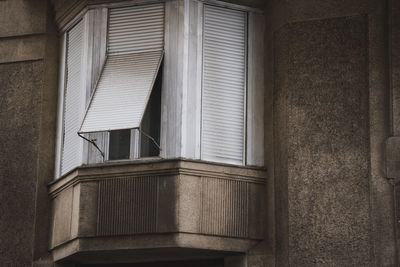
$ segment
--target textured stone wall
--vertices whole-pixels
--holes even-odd
[[[396,214],[396,232],[398,253],[400,252],[400,174],[400,157],[399,159],[400,151],[400,1],[391,0],[389,7],[390,20],[389,23],[389,44],[390,52],[389,50],[390,64],[390,82],[392,94],[392,133],[393,137],[387,142],[387,153],[390,151],[391,155],[386,154],[388,162],[387,167],[388,177],[395,179],[397,183],[395,191],[396,193],[396,202],[395,206]],[[400,262],[400,253],[398,254],[398,262]]]
[[[276,120],[276,134],[286,131],[286,148],[276,152],[284,154],[287,159],[283,167],[288,171],[276,179],[287,179],[288,208],[289,262],[290,266],[370,266],[369,251],[369,208],[367,204],[369,200],[369,162],[368,117],[367,22],[365,17],[357,16],[295,23],[289,24],[282,28],[276,36],[276,43],[282,50],[276,56],[276,97],[286,108],[283,121]]]
[[[30,61],[17,63],[0,64],[0,83],[2,88],[0,92],[0,134],[1,138],[0,147],[1,176],[0,212],[1,216],[0,231],[2,235],[0,246],[1,262],[7,266],[26,266],[32,261],[32,250],[35,209],[35,196],[37,165],[36,166],[39,134],[40,96],[36,90],[42,86],[43,63],[39,61]]]
[[[269,72],[266,77],[270,88],[274,88],[274,160],[276,232],[276,246],[277,266],[396,266],[393,219],[393,188],[385,176],[385,142],[389,135],[389,75],[387,31],[388,27],[387,1],[316,1],[312,0],[296,1],[271,1],[267,4],[267,37],[272,47],[269,56]]]
[[[53,168],[54,146],[55,113],[57,89],[57,38],[54,30],[48,22],[49,18],[47,14],[49,6],[45,0],[15,0],[11,1],[0,1],[0,234],[0,266],[31,266],[34,261],[39,266],[51,265],[51,261],[47,252],[49,233],[49,201],[47,193],[47,183],[51,181]]]
[[[389,41],[390,39],[389,48],[390,49],[389,53],[391,64],[391,71],[390,76],[392,91],[393,110],[392,115],[393,125],[392,130],[394,136],[400,136],[400,48],[400,2],[393,0],[389,3],[391,3],[389,13],[390,11],[390,18]]]

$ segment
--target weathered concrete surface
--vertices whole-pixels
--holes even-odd
[[[386,177],[398,181],[400,180],[400,152],[399,154],[400,148],[400,136],[395,136],[397,137],[391,137],[387,139],[386,144]]]
[[[299,43],[294,36],[289,42],[286,35],[296,35],[303,31],[288,32],[288,28],[292,29],[293,25],[310,25],[318,20],[359,16],[365,16],[368,25],[365,31],[365,41],[363,49],[367,50],[361,63],[365,65],[367,84],[367,90],[363,97],[367,96],[368,108],[362,118],[356,120],[363,120],[367,127],[368,143],[363,144],[370,149],[353,163],[353,168],[349,174],[355,175],[355,170],[362,160],[369,165],[368,176],[359,171],[358,178],[353,177],[356,187],[349,182],[343,190],[355,190],[359,197],[357,203],[365,206],[358,212],[367,216],[358,227],[365,232],[366,219],[370,228],[368,232],[368,250],[362,249],[357,253],[353,251],[354,258],[368,257],[371,266],[395,266],[395,247],[393,227],[393,202],[392,187],[385,178],[385,143],[389,133],[389,89],[388,80],[389,74],[387,56],[388,49],[386,33],[388,29],[385,1],[362,1],[358,0],[346,1],[317,1],[313,0],[295,1],[280,1],[270,0],[266,6],[268,28],[266,34],[270,44],[275,38],[274,51],[270,52],[268,70],[266,76],[267,88],[275,86],[274,112],[275,134],[273,145],[275,151],[274,166],[276,189],[275,208],[277,219],[276,246],[278,259],[277,266],[286,266],[299,253],[306,257],[311,255],[298,249],[292,249],[289,245],[289,240],[293,234],[290,227],[290,214],[299,214],[297,208],[307,209],[307,204],[302,201],[295,202],[297,206],[290,205],[290,180],[279,177],[288,177],[290,170],[290,153],[286,154],[281,152],[290,150],[291,126],[289,122],[292,105],[291,98],[285,93],[289,92],[295,96],[301,90],[306,90],[306,85],[299,83],[304,80],[304,75],[314,74],[314,87],[322,91],[326,89],[326,79],[338,73],[328,61],[323,65],[309,65],[309,73],[293,71],[290,75],[284,74],[288,70],[282,69],[282,65],[297,65],[299,60],[310,63],[309,56],[318,41],[326,48],[331,46],[321,38],[326,35],[310,35],[310,46],[304,43],[304,48],[295,59],[291,58],[290,46],[283,47],[283,43]],[[320,170],[328,173],[334,165],[327,162],[323,165],[318,157],[313,166],[307,170],[308,175],[303,175],[305,183],[296,189],[301,193],[308,192],[321,183],[318,178]],[[350,210],[354,208],[347,198],[339,198],[334,201],[324,202],[320,199],[336,199],[340,194],[330,192],[326,198],[316,194],[314,200],[321,209],[310,210],[315,214],[321,212],[321,218],[326,217],[325,208],[350,205]],[[332,124],[333,128],[345,137],[346,133],[345,123],[330,118],[335,115],[310,117],[308,112],[306,119],[310,121],[318,121],[317,126]],[[345,218],[346,212],[341,217],[333,219],[332,223],[318,224],[319,228],[315,230],[319,239],[336,228],[339,233],[342,225],[336,222],[341,218]],[[342,251],[333,249],[335,245],[333,238],[330,242],[332,250],[328,250],[326,246],[317,247],[312,254],[317,259]],[[305,140],[305,145],[317,150],[309,150],[320,155],[323,148],[315,145],[319,143],[311,136]],[[354,223],[358,226],[357,213],[345,219],[345,224]],[[341,82],[354,82],[354,77],[349,80],[341,80],[346,76],[336,76],[338,89],[342,87]],[[345,66],[352,64],[354,59],[337,62],[340,58],[334,58],[335,64]],[[305,164],[306,158],[292,158],[293,166]],[[296,134],[298,140],[309,125],[305,126],[297,125],[301,135]],[[343,104],[347,105],[351,102],[346,102],[334,108],[338,115],[340,110],[344,111]],[[341,56],[347,54],[355,47],[344,47]],[[345,266],[351,265],[355,259],[350,259],[339,264]],[[294,79],[296,84],[290,90],[286,84]],[[320,58],[329,57],[330,52],[335,53],[334,47],[325,55],[320,54]],[[309,238],[311,244],[316,243],[314,235],[308,234]],[[321,136],[331,141],[330,135],[323,131]],[[342,39],[334,39],[344,46],[347,42]],[[303,220],[308,219],[306,213],[297,218]],[[338,159],[346,159],[347,151],[341,151],[345,154]],[[368,194],[367,203],[360,201]],[[351,40],[357,37],[351,34],[347,38]],[[331,97],[325,101],[334,101],[335,96]],[[336,29],[334,38],[340,38]],[[308,233],[303,229],[299,229],[300,233]],[[271,164],[267,164],[267,168],[271,171]],[[364,190],[364,194],[359,189],[360,185]],[[314,51],[316,59],[319,52]],[[355,116],[351,115],[350,119],[354,120]],[[277,41],[274,35],[279,37]],[[346,251],[346,255],[352,254]],[[332,107],[327,105],[327,109]],[[294,229],[298,229],[297,224]]]
[[[391,71],[390,75],[392,91],[392,103],[393,107],[392,116],[392,124],[393,122],[392,131],[394,136],[400,136],[400,1],[392,0],[391,3],[389,13],[390,11],[390,21],[389,38],[390,42],[389,45],[390,49],[389,53],[391,64]]]
[[[35,60],[42,59],[44,56],[46,40],[43,35],[29,35],[29,36],[13,38],[0,38],[0,63],[11,62],[23,61],[30,60]]]
[[[34,261],[45,262],[51,260],[48,251],[48,247],[51,210],[50,201],[48,194],[47,185],[53,180],[54,176],[55,142],[56,126],[57,108],[58,84],[59,38],[57,34],[53,16],[50,7],[47,11],[47,20],[43,64],[44,64],[43,77],[43,85],[40,92],[41,99],[40,112],[39,138],[37,160],[37,167],[38,171],[35,178],[36,182],[35,209],[36,214],[35,219],[35,238],[33,251]]]
[[[127,162],[99,164],[95,166],[82,167],[52,183],[49,188],[53,207],[52,232],[50,248],[55,260],[78,260],[85,263],[85,256],[77,255],[84,253],[95,253],[100,250],[109,255],[109,260],[118,261],[118,257],[123,253],[122,249],[130,250],[128,254],[140,254],[140,250],[154,248],[172,248],[206,249],[220,257],[237,252],[243,253],[257,244],[264,236],[264,209],[263,205],[265,177],[265,170],[260,168],[245,168],[177,159],[154,160],[147,161]],[[111,239],[107,244],[103,244],[105,238]],[[75,243],[79,243],[79,247],[71,246]],[[194,257],[189,253],[184,257]],[[158,257],[154,255],[150,260],[154,260]],[[168,232],[176,234],[167,236]]]
[[[298,266],[371,266],[370,250],[369,185],[368,92],[368,66],[367,19],[363,16],[355,16],[294,23],[285,26],[276,34],[275,45],[279,47],[276,57],[276,77],[275,88],[276,106],[275,129],[277,145],[275,162],[278,160],[275,178],[279,184],[279,196],[283,201],[282,213],[279,219],[284,221],[284,235],[279,238],[281,242],[285,240],[280,261],[283,265]]]
[[[0,20],[0,37],[6,37],[15,36],[36,34],[45,32],[46,24],[46,12],[47,6],[43,0],[14,0],[10,1],[0,1],[0,9],[1,13]]]
[[[400,180],[400,159],[398,155],[400,154],[400,1],[392,0],[389,3],[389,41],[390,75],[389,77],[392,96],[391,101],[391,121],[392,125],[391,130],[392,137],[387,140],[387,150],[386,148],[387,162],[386,169],[388,178],[392,178],[397,182],[395,192],[396,203],[395,204],[395,215],[396,235],[398,255],[397,253],[398,263],[400,262],[400,184],[398,183]]]
[[[49,21],[47,0],[39,0],[30,1],[22,0],[15,1],[0,1],[0,145],[0,262],[0,266],[30,266],[36,261],[35,266],[50,266],[52,261],[47,253],[48,248],[50,213],[47,186],[53,175],[55,119],[57,84],[57,59],[58,55],[57,46],[58,41],[51,17]]]
[[[0,97],[0,135],[1,139],[0,146],[0,160],[1,164],[0,185],[1,190],[0,195],[0,231],[2,236],[0,240],[0,260],[4,266],[26,266],[31,265],[35,208],[35,194],[37,166],[37,152],[39,135],[40,99],[39,89],[42,85],[43,62],[39,61],[8,64],[0,64],[0,82],[1,86]]]

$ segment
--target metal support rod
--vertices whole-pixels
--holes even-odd
[[[139,128],[136,128],[148,138],[157,146],[160,151],[163,149],[161,147],[154,138]]]
[[[95,139],[93,139],[91,140],[85,137],[78,132],[78,134],[77,132],[78,136],[82,138],[95,146],[96,148],[101,154],[104,160],[105,155],[103,151],[99,148],[95,141],[97,140]]]

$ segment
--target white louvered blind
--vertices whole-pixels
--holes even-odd
[[[203,65],[202,121],[201,142],[201,155],[202,159],[206,160],[236,164],[243,164],[244,160],[245,132],[245,108],[246,47],[247,43],[246,36],[246,13],[239,11],[207,5],[204,5]]]
[[[92,132],[135,128],[139,127],[157,74],[163,54],[164,34],[164,4],[149,5],[109,9],[108,45],[108,55],[103,71],[79,132]]]
[[[82,117],[80,105],[82,98],[82,69],[83,47],[83,22],[81,21],[71,29],[67,34],[67,47],[66,70],[66,81],[64,105],[63,128],[64,126],[62,151],[61,172],[62,175],[79,165],[82,152],[82,139],[77,135]]]
[[[163,49],[164,39],[164,4],[154,4],[152,5],[148,5],[110,9],[109,14],[108,47],[108,55],[151,51]]]

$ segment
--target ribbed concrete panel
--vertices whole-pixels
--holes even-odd
[[[204,12],[203,65],[202,121],[201,144],[201,157],[206,160],[231,163],[236,164],[243,164],[244,156],[245,134],[244,130],[245,124],[245,108],[246,46],[246,13],[244,12],[223,8],[205,5]]]
[[[97,88],[84,119],[80,132],[93,132],[123,129],[139,128],[139,127],[161,62],[162,56],[162,50],[157,51],[118,55],[111,55],[107,58],[103,72],[98,84]]]
[[[69,31],[67,35],[67,47],[66,70],[66,84],[65,93],[64,112],[63,125],[64,129],[63,134],[62,159],[61,164],[61,174],[64,174],[80,164],[80,158],[78,155],[82,154],[82,148],[81,144],[82,140],[77,134],[82,118],[80,104],[82,101],[82,92],[83,88],[82,75],[83,41],[83,30],[84,26],[82,21],[81,21]]]
[[[103,180],[99,182],[99,189],[98,208],[99,206],[98,220],[97,235],[101,236],[114,235],[121,235],[141,233],[148,233],[156,231],[157,187],[157,176],[147,176],[145,177],[125,177]]]
[[[145,5],[110,9],[109,14],[108,47],[108,54],[118,54],[133,53],[156,50],[162,50],[164,42],[164,4],[153,4],[151,5]]]
[[[248,190],[246,182],[231,180],[208,178],[202,178],[202,183],[201,204],[202,208],[201,212],[200,233],[233,237],[248,237]]]

